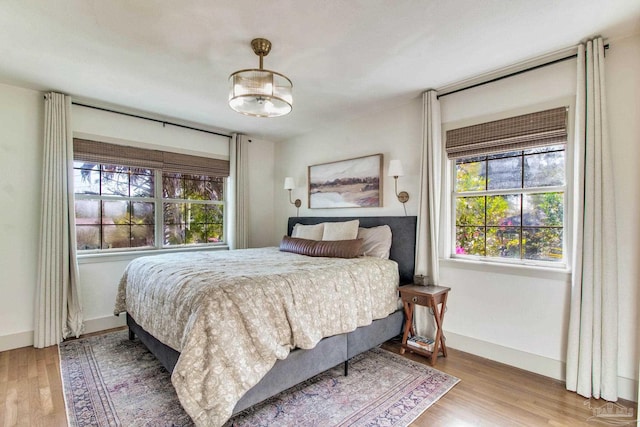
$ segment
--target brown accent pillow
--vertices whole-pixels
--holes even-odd
[[[318,241],[284,236],[280,245],[280,251],[300,254],[309,256],[318,257],[356,258],[362,253],[362,239],[331,241]]]

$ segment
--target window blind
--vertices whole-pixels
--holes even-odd
[[[547,110],[475,125],[450,130],[446,132],[446,151],[449,159],[521,150],[533,147],[562,144],[567,144],[567,106]]]
[[[110,164],[115,164],[134,167],[161,169],[165,172],[198,175],[218,176],[229,177],[230,167],[229,161],[225,160],[182,154],[120,145],[74,138],[74,160],[97,163]]]

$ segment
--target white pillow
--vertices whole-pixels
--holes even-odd
[[[388,259],[390,255],[390,249],[392,242],[392,233],[390,228],[387,224],[381,226],[366,228],[359,228],[357,238],[359,239],[363,239],[363,243],[362,248],[364,256],[375,257],[377,258]]]
[[[313,225],[305,225],[296,223],[293,228],[291,237],[306,239],[311,240],[322,240],[323,236],[324,227],[324,223],[317,224]]]
[[[326,241],[349,240],[353,240],[357,238],[359,224],[359,220],[351,220],[353,221],[339,222],[328,222],[324,223],[324,231],[322,236],[322,240]]]

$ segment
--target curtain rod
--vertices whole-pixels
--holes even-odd
[[[503,76],[496,77],[489,80],[483,82],[479,82],[474,84],[437,95],[437,99],[449,95],[470,89],[511,77],[527,72],[531,71],[565,61],[570,59],[577,58],[577,53],[563,57],[544,63],[510,73]],[[605,50],[609,49],[609,44],[605,44],[604,47]]]
[[[98,107],[77,102],[73,102],[71,104],[94,109],[128,116],[146,120],[164,124],[163,126],[167,124],[173,126],[187,129],[206,133],[226,137],[231,139],[231,135],[216,132],[197,128],[185,125],[170,122],[138,115],[123,112],[109,109],[101,107]]]

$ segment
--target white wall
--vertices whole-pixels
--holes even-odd
[[[117,144],[127,145],[159,150],[168,149],[174,152],[229,160],[229,138],[225,136],[212,134],[148,120],[73,104],[72,109],[72,124],[74,137],[90,139]],[[215,132],[215,129],[207,129]]]
[[[274,177],[275,166],[274,161],[276,143],[249,137],[250,141],[248,153],[249,159],[249,198],[251,202],[249,208],[249,248],[273,246],[275,229],[274,200],[274,192],[276,187]]]
[[[42,160],[43,120],[44,108],[43,93],[0,84],[0,270],[1,274],[0,283],[0,350],[33,344],[33,319],[37,270],[41,197],[40,193]]]
[[[386,176],[389,160],[400,159],[403,164],[405,176],[399,178],[398,191],[408,191],[410,198],[407,205],[408,212],[414,216],[417,209],[418,180],[420,160],[416,155],[420,150],[422,129],[421,120],[422,98],[416,98],[409,103],[379,114],[344,123],[339,123],[322,130],[276,146],[276,188],[280,189],[276,196],[276,212],[278,232],[272,244],[279,244],[280,239],[286,232],[286,217],[296,216],[296,208],[288,202],[288,192],[281,188],[286,176],[293,176],[297,187],[292,193],[292,199],[301,198],[300,216],[347,216],[404,215],[402,205],[394,195],[393,177]],[[322,209],[308,209],[307,176],[308,166],[323,163],[358,157],[382,152],[384,158],[383,189],[383,208]]]
[[[557,378],[564,378],[570,278],[567,272],[519,268],[488,267],[477,264],[443,260],[441,264],[441,281],[452,288],[445,324],[449,346]],[[638,355],[638,284],[640,280],[638,229],[640,180],[638,167],[640,131],[638,122],[640,97],[640,35],[621,40],[610,40],[611,48],[607,53],[606,71],[607,75],[609,119],[613,144],[616,191],[625,196],[617,198],[620,297],[619,358],[620,396],[637,401]],[[298,137],[276,147],[276,180],[280,182],[286,176],[295,176],[299,188],[293,194],[304,201],[299,215],[403,215],[402,208],[394,199],[392,181],[388,180],[384,186],[384,207],[380,209],[311,210],[306,208],[306,169],[308,165],[381,152],[385,154],[385,164],[392,158],[401,158],[408,175],[400,179],[400,188],[415,196],[419,188],[418,175],[422,119],[421,100],[415,99],[407,104],[388,111],[325,128],[315,133]],[[443,122],[461,122],[487,118],[505,111],[519,111],[535,106],[543,106],[560,99],[572,101],[575,97],[575,60],[564,62],[442,98],[441,102]],[[295,215],[295,208],[289,207],[284,190],[276,203],[276,222],[282,234],[288,216]],[[410,215],[418,214],[414,196],[407,205]]]
[[[619,297],[619,377],[638,380],[640,355],[640,338],[639,334],[640,318],[640,170],[636,162],[640,159],[640,35],[624,39],[611,41],[611,48],[607,51],[606,64],[606,78],[608,102],[609,133],[613,149],[613,159],[616,203]]]
[[[6,207],[0,210],[0,269],[2,276],[0,283],[0,351],[25,346],[33,345],[33,325],[39,239],[40,199],[44,110],[43,93],[36,91],[0,84],[0,206]],[[94,138],[104,141],[156,148],[170,148],[179,152],[228,159],[227,139],[146,121],[74,106],[72,112],[75,136]],[[85,258],[80,260],[80,292],[87,332],[97,331],[124,324],[124,318],[112,316],[118,282],[132,255],[121,255],[107,258]],[[274,228],[273,202],[274,146],[273,142],[256,140],[250,145],[249,154],[250,210],[250,246],[265,246],[273,242]],[[189,143],[179,136],[190,131]]]

